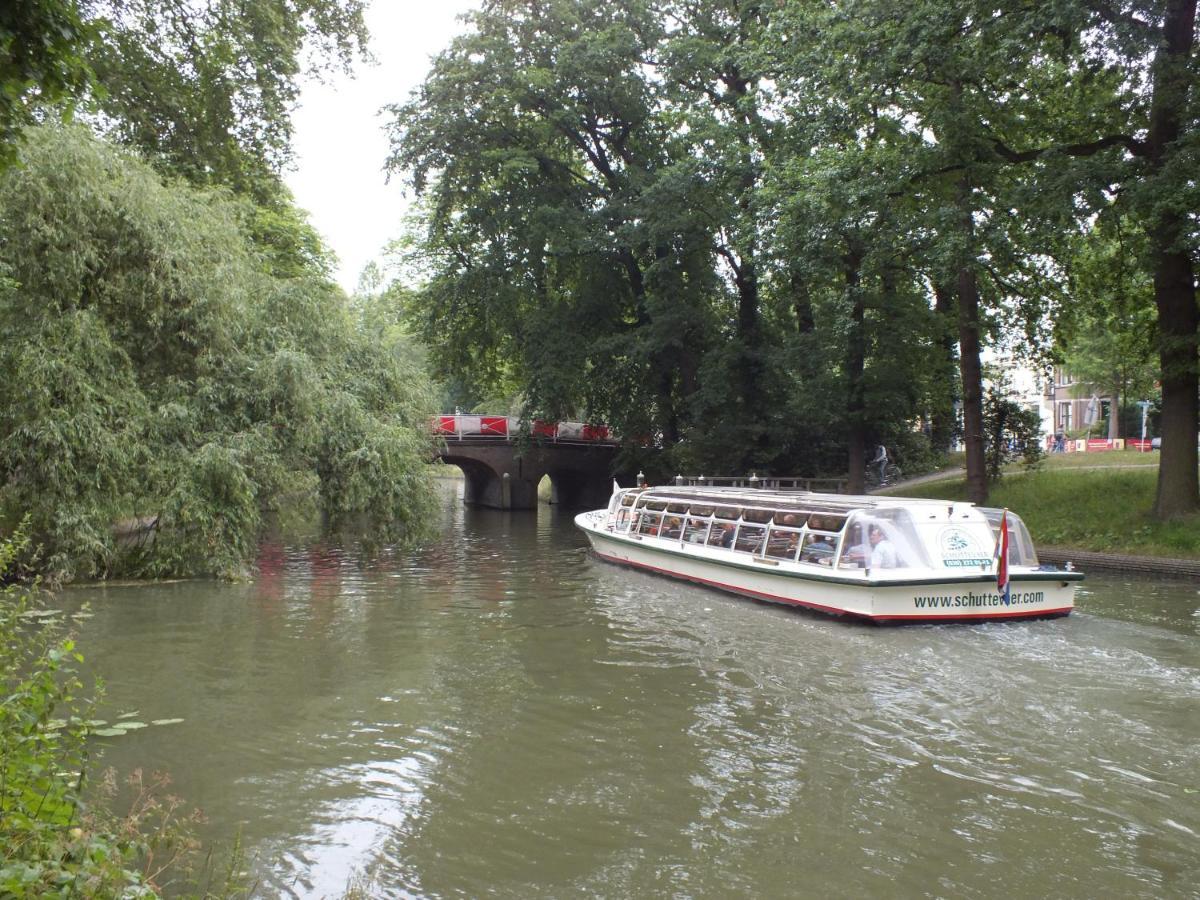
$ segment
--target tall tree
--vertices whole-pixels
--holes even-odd
[[[431,265],[430,282],[411,307],[443,367],[493,380],[514,369],[527,390],[533,412],[558,415],[584,410],[607,419],[631,437],[661,432],[669,443],[679,439],[687,414],[685,399],[697,390],[698,364],[713,320],[708,301],[718,288],[712,273],[712,223],[699,220],[691,209],[707,186],[694,160],[679,155],[677,136],[658,106],[665,99],[642,65],[662,38],[662,28],[642,3],[553,2],[492,4],[472,18],[473,29],[439,57],[423,87],[410,102],[394,107],[392,170],[405,173],[426,200],[427,220],[419,251]]]
[[[1157,394],[1156,313],[1152,280],[1140,262],[1145,258],[1145,234],[1125,228],[1118,217],[1103,217],[1092,231],[1076,240],[1069,270],[1073,303],[1056,328],[1056,339],[1063,364],[1076,380],[1086,385],[1089,391],[1107,392],[1112,399],[1109,420],[1109,438],[1121,437],[1121,410],[1131,401]]]
[[[719,402],[723,415],[710,408],[696,411],[712,422],[706,430],[727,429],[742,449],[725,453],[725,463],[737,472],[768,464],[778,452],[770,446],[769,418],[777,403],[777,376],[768,372],[768,338],[763,329],[763,243],[766,232],[761,192],[764,163],[770,152],[776,127],[764,110],[773,102],[758,66],[760,59],[757,49],[769,24],[768,5],[738,0],[711,3],[663,3],[656,12],[670,24],[658,51],[659,73],[668,81],[672,105],[679,110],[680,126],[676,139],[681,151],[698,162],[707,188],[696,197],[713,205],[695,209],[696,214],[713,221],[714,257],[718,272],[731,286],[737,310],[724,359],[728,366],[723,372],[714,367],[709,374],[729,389]],[[719,397],[714,390],[709,402]]]
[[[206,0],[200,3],[181,3],[174,0],[87,0],[88,15],[102,36],[89,53],[101,89],[92,100],[101,113],[100,123],[109,135],[142,151],[154,163],[199,184],[224,184],[263,200],[275,200],[277,176],[290,158],[291,114],[299,93],[298,76],[305,71],[315,75],[332,66],[348,68],[356,56],[365,54],[367,37],[362,0]]]
[[[93,74],[86,60],[86,53],[93,40],[92,29],[85,21],[75,0],[25,0],[0,5],[0,167],[10,164],[16,157],[16,145],[22,128],[31,123],[44,111],[79,98],[92,83]]]
[[[1145,140],[1130,144],[1139,163],[1138,206],[1151,247],[1155,300],[1158,313],[1162,388],[1162,452],[1154,511],[1163,519],[1200,511],[1197,436],[1200,431],[1200,366],[1198,332],[1200,326],[1194,258],[1200,246],[1196,218],[1200,195],[1194,172],[1200,157],[1200,91],[1197,87],[1196,0],[1166,0],[1158,28],[1136,17],[1137,10],[1098,6],[1103,22],[1114,29],[1124,27],[1124,19],[1132,19],[1156,46],[1150,70],[1151,87]]]

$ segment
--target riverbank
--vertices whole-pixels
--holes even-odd
[[[1073,561],[1082,568],[1145,572],[1200,579],[1200,516],[1172,522],[1155,521],[1150,515],[1156,488],[1157,466],[1144,464],[1145,454],[1095,454],[1104,461],[1083,466],[1077,459],[1061,462],[1054,457],[1030,473],[1015,466],[991,491],[988,505],[1012,509],[1024,519],[1046,561]],[[894,495],[954,500],[966,500],[965,478],[961,470],[910,481],[887,491]]]

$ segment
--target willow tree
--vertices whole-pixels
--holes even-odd
[[[420,476],[431,452],[426,417],[432,406],[428,383],[395,335],[365,332],[350,315],[340,291],[318,274],[278,276],[267,266],[248,235],[251,204],[163,178],[134,155],[94,139],[85,128],[42,127],[27,132],[18,164],[0,175],[0,276],[0,370],[5,372],[0,405],[0,518],[10,523],[28,514],[44,570],[57,577],[239,572],[252,557],[263,518],[286,503],[308,502],[323,511],[332,527],[358,527],[377,540],[402,540],[420,534],[433,498]],[[113,533],[117,522],[137,522],[156,537],[132,548]]]

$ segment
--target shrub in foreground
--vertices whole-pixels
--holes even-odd
[[[165,777],[144,778],[138,771],[125,783],[132,798],[129,813],[119,818],[108,810],[117,792],[116,775],[108,771],[98,785],[86,786],[88,709],[77,667],[83,660],[58,611],[46,608],[42,594],[12,585],[0,592],[0,897],[154,897],[172,867],[195,848],[188,820],[179,816],[180,801],[165,794]],[[20,538],[0,542],[0,581],[23,546]]]

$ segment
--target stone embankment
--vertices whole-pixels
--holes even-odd
[[[1131,574],[1200,579],[1200,559],[1178,559],[1127,555],[1076,550],[1052,547],[1037,547],[1039,562],[1054,564],[1073,563],[1075,568],[1085,572],[1090,571],[1122,572]]]

